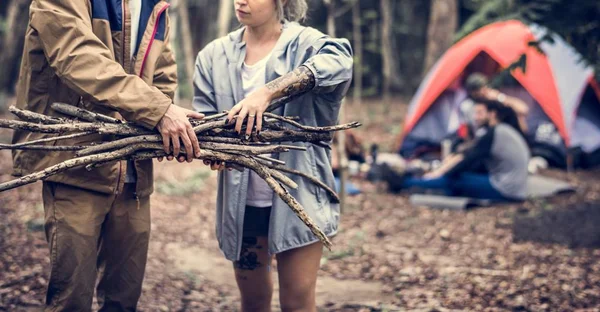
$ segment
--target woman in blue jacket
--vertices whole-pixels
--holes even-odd
[[[275,111],[280,115],[300,117],[300,123],[311,126],[328,126],[336,124],[341,103],[351,81],[353,61],[351,48],[348,40],[331,38],[313,28],[301,26],[298,22],[306,16],[307,6],[306,0],[232,0],[235,4],[236,16],[243,27],[207,45],[198,55],[195,68],[193,106],[198,111],[209,115],[226,110],[230,111],[229,119],[236,122],[236,131],[241,131],[243,123],[247,123],[245,136],[262,129],[262,115],[272,100],[301,93],[305,94]],[[226,257],[234,262],[235,275],[241,294],[243,311],[269,311],[273,288],[270,272],[270,267],[273,257],[277,257],[281,306],[284,311],[315,311],[315,291],[317,274],[322,253],[322,244],[282,200],[278,198],[258,175],[248,170],[244,172],[220,171],[217,204],[217,235],[220,247]],[[299,187],[290,191],[320,228],[329,236],[336,235],[339,219],[339,205],[332,203],[325,192],[302,178],[291,176]],[[315,176],[333,188],[334,182],[331,165],[331,155],[327,149],[304,143],[293,143],[305,147],[307,151],[294,151],[277,156],[289,167]],[[224,164],[212,164],[212,169],[222,169]]]

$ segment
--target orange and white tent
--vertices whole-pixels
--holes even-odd
[[[438,99],[455,80],[459,79],[465,70],[479,55],[483,54],[490,58],[500,68],[506,68],[518,60],[522,55],[526,55],[526,71],[513,70],[513,76],[554,125],[565,147],[570,148],[583,144],[587,145],[584,149],[590,150],[600,148],[600,116],[583,121],[586,125],[593,124],[596,128],[596,133],[590,133],[588,127],[583,127],[585,133],[578,133],[579,123],[578,114],[584,93],[591,90],[597,104],[600,97],[600,88],[593,77],[593,69],[582,61],[580,55],[560,37],[552,35],[553,42],[541,41],[539,45],[543,53],[530,43],[538,40],[549,32],[539,25],[527,25],[519,21],[511,20],[488,25],[474,32],[451,47],[438,61],[428,73],[411,101],[400,140],[406,142],[421,123],[420,135],[429,133],[434,137],[441,137],[430,132],[431,127],[423,127],[427,122],[428,115],[435,114],[440,117],[439,107],[435,107]],[[593,139],[580,137],[594,135]]]

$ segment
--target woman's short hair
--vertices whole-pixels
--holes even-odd
[[[278,11],[278,15],[280,20],[287,20],[295,22],[301,21],[305,19],[307,14],[308,8],[307,0],[287,0],[285,5],[282,0],[276,0],[277,9]]]

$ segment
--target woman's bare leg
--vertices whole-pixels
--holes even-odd
[[[283,312],[316,312],[316,300],[315,296],[317,276],[318,271],[320,267],[320,262],[323,247],[322,243],[318,242],[310,245],[277,254],[277,264],[279,277],[280,295],[280,303]]]
[[[242,308],[242,312],[270,312],[273,289],[273,285],[270,272],[272,258],[268,253],[267,237],[245,237],[243,240],[242,249],[239,261],[234,262],[234,269],[237,283],[241,294]]]

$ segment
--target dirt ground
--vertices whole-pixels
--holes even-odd
[[[578,188],[576,193],[545,200],[532,200],[523,204],[505,205],[469,211],[446,211],[411,206],[405,196],[386,194],[382,186],[355,180],[364,193],[350,199],[341,221],[340,232],[334,239],[334,249],[323,256],[317,298],[319,311],[600,311],[600,170],[579,172],[569,178],[564,172],[550,171],[545,174],[572,181]],[[192,164],[165,163],[156,165],[156,194],[152,198],[152,240],[139,311],[237,311],[239,300],[230,265],[219,252],[214,235],[215,174],[196,161]],[[43,302],[49,264],[47,246],[44,238],[40,183],[0,194],[0,311],[38,311]],[[345,120],[358,120],[365,124],[358,132],[366,142],[380,144],[388,150],[399,129],[405,106],[397,104],[387,113],[372,102],[359,107],[349,106]],[[0,181],[8,181],[11,164],[9,151],[0,151]],[[10,131],[0,131],[0,142],[10,141]],[[277,297],[272,304],[277,308]]]

